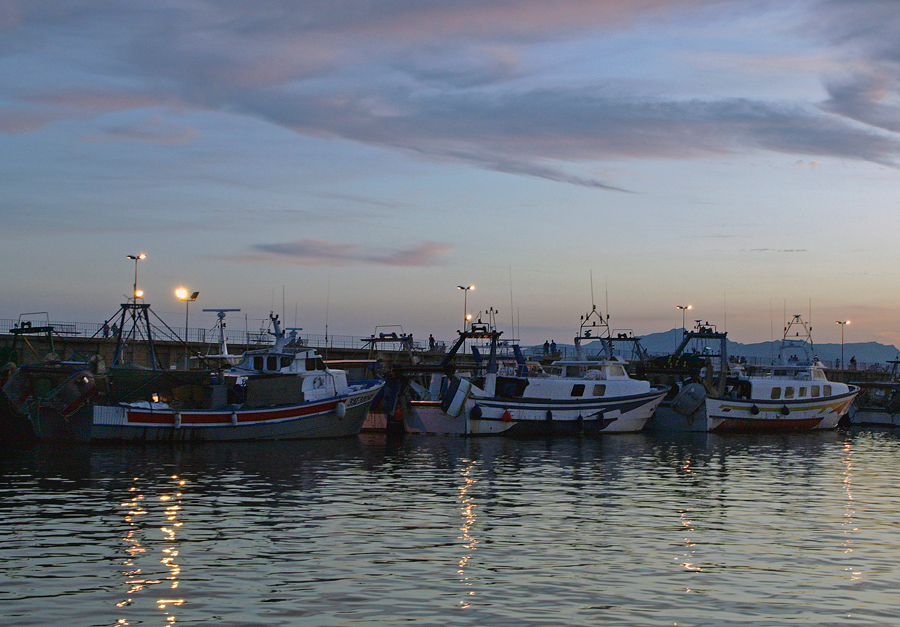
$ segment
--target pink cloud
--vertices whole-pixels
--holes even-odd
[[[159,115],[154,117],[142,124],[129,127],[123,127],[111,129],[103,136],[87,138],[92,141],[115,140],[120,139],[166,145],[183,145],[196,137],[197,131],[195,127],[173,124],[163,124]]]
[[[0,107],[0,133],[11,134],[23,133],[35,130],[60,118],[59,116],[49,112],[29,111],[13,108],[4,108]]]
[[[34,103],[57,107],[65,107],[84,110],[93,113],[97,113],[158,106],[165,104],[159,97],[143,93],[102,91],[94,90],[66,90],[32,97],[27,99]]]
[[[305,239],[293,242],[270,244],[260,244],[252,247],[260,253],[231,259],[232,261],[277,263],[292,265],[308,265],[312,266],[377,265],[412,267],[434,266],[440,264],[440,258],[449,252],[452,248],[449,244],[438,242],[425,242],[412,248],[389,251],[367,249],[355,244],[330,242],[311,239]]]

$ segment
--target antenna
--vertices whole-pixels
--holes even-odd
[[[609,318],[610,313],[609,308],[609,299],[608,280],[608,276],[606,277],[605,286],[605,291],[606,301],[605,305],[607,313],[607,321]]]
[[[596,309],[595,302],[594,294],[594,290],[592,274],[592,270],[593,269],[589,270],[590,282],[591,298],[592,310]]]
[[[770,359],[773,358],[774,334],[774,322],[773,305],[773,301],[771,297],[770,299],[769,307],[770,311]]]
[[[227,312],[238,312],[242,310],[236,308],[206,308],[201,311],[208,312],[216,312],[218,319],[216,325],[219,330],[219,338],[220,352],[223,356],[228,354],[227,345],[224,332],[225,326],[225,318]]]
[[[510,304],[511,326],[513,336],[517,339],[519,339],[518,333],[516,332],[514,314],[513,292],[512,279],[511,264],[509,264],[509,270],[510,292]]]
[[[325,325],[325,357],[327,360],[328,352],[328,328],[329,316],[330,296],[331,274],[329,271],[328,278],[326,300]]]

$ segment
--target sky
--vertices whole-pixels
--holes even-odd
[[[843,326],[846,341],[900,344],[900,169],[900,4],[895,0],[328,0],[154,0],[0,0],[0,262],[0,318],[46,310],[53,320],[100,321],[112,315],[133,289],[135,265],[125,255],[143,253],[137,280],[153,310],[173,326],[183,325],[184,305],[173,296],[179,286],[201,293],[190,309],[192,327],[212,327],[216,319],[201,308],[239,308],[252,321],[275,311],[310,333],[369,335],[377,326],[398,325],[416,336],[452,340],[465,315],[495,310],[499,328],[524,343],[569,342],[593,303],[618,328],[645,334],[681,327],[682,315],[714,324],[744,344],[780,338],[783,326],[795,313],[811,319],[815,343],[840,342]]]

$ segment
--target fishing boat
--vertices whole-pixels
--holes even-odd
[[[2,389],[6,399],[30,425],[34,438],[85,441],[237,441],[340,437],[358,435],[372,400],[384,385],[377,380],[348,383],[345,371],[326,367],[318,353],[284,332],[276,314],[271,317],[274,346],[245,352],[240,362],[225,369],[176,371],[152,367],[148,369],[115,363],[106,371],[53,364],[20,367]],[[130,303],[123,306],[121,334],[130,311],[133,320],[146,320],[149,335],[149,305]],[[151,362],[155,367],[158,363],[151,350]],[[116,343],[125,345],[121,336]]]
[[[688,341],[699,335],[716,336],[722,340],[721,351],[716,354],[718,366],[709,361],[700,382],[688,382],[672,400],[669,410],[681,421],[667,420],[663,411],[664,424],[679,424],[682,430],[718,432],[735,431],[799,431],[836,428],[840,419],[846,414],[859,390],[857,386],[827,380],[824,366],[814,354],[810,327],[796,314],[786,327],[777,358],[773,364],[746,370],[728,360],[725,336],[706,326],[698,328],[695,334],[686,333],[683,344],[676,352],[680,354]]]
[[[76,407],[82,396],[92,394],[93,376],[88,378],[75,376],[80,372],[91,367],[97,368],[98,360],[91,363],[76,363],[60,361],[54,347],[54,340],[60,333],[49,321],[49,315],[45,312],[34,312],[20,315],[13,328],[8,331],[13,338],[11,346],[4,346],[0,351],[0,386],[4,393],[0,393],[0,442],[15,442],[34,439],[34,433],[27,415],[19,410],[20,402],[27,395],[46,395],[55,390],[54,402],[63,408]],[[30,373],[27,389],[22,389],[12,382],[20,371],[19,360],[25,357],[26,347],[29,356],[45,362],[27,367]],[[49,351],[46,356],[39,355],[30,338],[41,338]]]
[[[582,317],[578,335],[574,339],[576,358],[553,361],[548,372],[536,372],[534,368],[527,368],[517,346],[515,371],[507,368],[485,374],[483,389],[473,388],[468,404],[469,431],[473,434],[546,435],[588,433],[640,432],[668,390],[663,387],[653,387],[649,382],[633,379],[627,373],[625,360],[608,352],[610,333],[608,323],[594,306],[589,314]],[[587,357],[583,342],[600,340],[603,353],[594,360]]]
[[[476,436],[481,435],[534,436],[590,434],[640,431],[667,392],[667,388],[651,386],[649,382],[632,379],[627,373],[625,360],[607,355],[592,360],[583,353],[582,341],[602,339],[595,326],[609,330],[606,324],[596,325],[599,315],[594,308],[594,316],[583,317],[579,335],[575,338],[576,359],[553,361],[548,373],[536,364],[527,362],[518,345],[512,345],[513,358],[502,359],[498,352],[501,332],[491,325],[475,323],[459,337],[445,359],[456,353],[466,340],[480,340],[487,343],[488,357],[476,373],[454,374],[445,386],[431,382],[431,391],[441,390],[440,400],[410,400],[404,409],[409,413],[406,423],[416,430]]]
[[[852,425],[895,427],[900,426],[900,367],[900,360],[888,360],[891,367],[889,376],[883,380],[850,381],[861,389],[847,415],[847,422]]]

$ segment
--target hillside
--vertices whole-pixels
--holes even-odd
[[[844,358],[848,362],[854,356],[861,368],[868,364],[883,364],[888,361],[900,358],[900,350],[896,347],[875,342],[845,343],[843,347]],[[745,344],[728,340],[728,349],[730,356],[745,357],[749,360],[757,362],[768,362],[777,354],[780,341]],[[641,337],[641,344],[653,355],[664,355],[673,352],[680,342],[682,335],[681,329],[677,328],[667,332],[649,334]],[[841,344],[814,344],[816,356],[830,366],[841,357]],[[592,342],[586,346],[588,354],[599,351],[599,344]],[[573,345],[560,344],[559,348],[571,354],[574,349]]]

